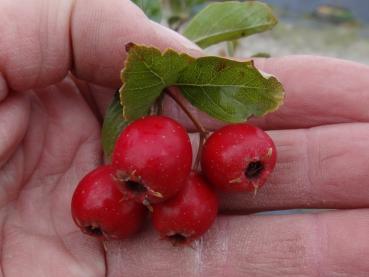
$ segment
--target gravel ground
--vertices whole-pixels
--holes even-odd
[[[290,22],[281,20],[277,26],[271,31],[256,35],[240,40],[240,43],[235,53],[235,56],[247,57],[259,52],[264,52],[268,53],[272,56],[281,56],[293,54],[308,54],[319,55],[342,58],[369,64],[369,27],[365,25],[353,26],[343,26],[326,23],[315,22],[312,20],[303,19],[296,22]],[[220,46],[208,48],[209,53],[215,54],[219,54]],[[220,47],[225,49],[225,43]]]

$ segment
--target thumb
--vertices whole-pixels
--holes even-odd
[[[0,29],[4,30],[0,42],[0,72],[3,76],[10,90],[24,90],[47,86],[65,78],[69,71],[74,72],[78,78],[100,85],[115,88],[120,85],[119,74],[126,56],[125,45],[130,42],[155,46],[161,49],[170,48],[189,53],[199,51],[196,46],[180,35],[148,19],[140,9],[129,0],[111,0],[107,1],[95,0],[83,0],[79,1],[69,0],[62,1],[56,0],[35,0],[23,1],[17,0],[15,1],[0,1]]]
[[[88,1],[77,1],[74,16],[74,23],[72,23],[72,35],[74,54],[74,60],[75,64],[74,69],[77,76],[82,79],[93,82],[100,85],[117,87],[120,83],[119,78],[119,72],[123,66],[123,62],[126,56],[125,45],[130,42],[155,46],[162,50],[169,48],[188,53],[193,54],[200,51],[198,47],[188,40],[177,33],[167,28],[148,19],[141,10],[130,1],[114,0],[109,3],[98,0]]]

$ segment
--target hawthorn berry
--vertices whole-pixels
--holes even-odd
[[[121,134],[117,140],[113,153],[112,160],[113,164],[119,169],[118,176],[123,181],[122,192],[130,199],[134,199],[145,204],[162,202],[178,193],[184,187],[185,181],[190,173],[192,162],[192,147],[187,132],[179,123],[165,116],[148,116],[137,120],[130,124]]]
[[[100,166],[85,176],[78,185],[74,193],[71,204],[72,216],[77,226],[86,234],[97,237],[107,239],[124,239],[138,232],[143,224],[147,210],[144,206],[133,201],[129,201],[125,200],[119,188],[119,184],[115,176],[116,170],[110,165],[105,166]]]
[[[185,188],[173,198],[165,202],[154,205],[153,208],[152,219],[154,227],[160,234],[162,238],[171,241],[175,245],[188,244],[206,232],[212,225],[216,217],[218,209],[218,201],[216,195],[209,187],[203,178],[193,171],[187,180]]]
[[[203,147],[201,163],[202,171],[210,183],[221,190],[226,191],[255,191],[264,184],[267,178],[274,168],[276,163],[276,148],[271,138],[261,129],[245,123],[228,125],[219,129],[210,136]]]

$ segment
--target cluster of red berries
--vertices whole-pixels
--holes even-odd
[[[169,240],[175,244],[186,244],[196,239],[208,230],[214,221],[218,211],[218,203],[216,191],[253,191],[262,186],[276,164],[276,151],[273,142],[265,132],[248,124],[234,124],[221,128],[210,136],[203,146],[201,158],[201,174],[192,169],[192,147],[186,130],[176,121],[164,116],[147,116],[132,123],[122,132],[116,143],[112,158],[112,164],[99,167],[84,177],[75,190],[72,201],[72,215],[75,222],[84,233],[107,239],[124,239],[138,232],[144,223],[150,210],[154,228],[160,233],[161,237]]]

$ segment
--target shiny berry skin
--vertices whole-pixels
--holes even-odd
[[[203,148],[201,164],[203,173],[210,183],[221,190],[226,191],[255,191],[264,184],[267,178],[274,169],[276,162],[276,148],[271,138],[262,130],[249,124],[242,123],[225,126],[212,134],[205,143]]]
[[[153,208],[152,219],[154,227],[160,234],[162,238],[171,241],[175,245],[187,244],[198,238],[210,228],[216,217],[218,209],[218,200],[216,195],[209,187],[202,177],[192,171],[190,176],[188,177],[185,188],[177,195],[173,198],[165,202],[154,205]]]
[[[78,185],[74,193],[71,204],[72,216],[77,226],[86,234],[104,239],[124,239],[138,232],[143,224],[146,217],[147,207],[133,201],[125,201],[119,188],[119,184],[114,175],[116,171],[112,166],[100,166],[85,176]]]
[[[113,152],[112,161],[115,166],[119,169],[118,175],[120,179],[126,181],[126,186],[122,187],[122,191],[128,197],[144,203],[156,203],[164,201],[178,193],[184,187],[185,181],[190,172],[192,163],[192,147],[186,130],[177,122],[167,117],[161,116],[148,116],[137,120],[132,123],[122,132],[117,141]]]

